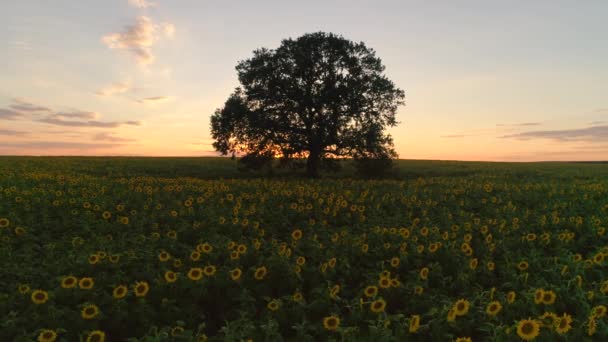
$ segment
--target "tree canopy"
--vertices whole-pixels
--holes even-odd
[[[317,176],[323,161],[339,158],[353,158],[357,160],[389,160],[396,157],[392,137],[384,132],[386,128],[397,124],[395,117],[398,107],[404,104],[404,91],[398,88],[383,73],[385,68],[373,49],[366,47],[363,42],[356,43],[331,33],[318,32],[304,35],[296,39],[285,39],[277,49],[260,48],[253,52],[253,57],[239,62],[236,68],[241,86],[235,89],[222,108],[217,109],[211,118],[211,128],[214,148],[223,154],[245,154],[245,158],[264,160],[279,158],[285,161],[306,159],[307,175]]]

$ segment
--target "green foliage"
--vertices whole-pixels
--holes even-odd
[[[535,341],[600,341],[608,339],[608,318],[597,311],[608,304],[608,234],[608,165],[559,163],[526,164],[419,161],[396,161],[390,179],[325,178],[313,180],[279,174],[271,178],[251,178],[259,173],[240,175],[233,160],[212,158],[33,158],[1,157],[0,166],[0,341],[35,341],[44,328],[54,330],[61,341],[85,340],[92,331],[105,332],[107,341],[188,341],[192,340],[229,341],[430,341],[470,337],[474,340],[520,341],[516,331],[518,322],[529,317],[543,323]],[[572,316],[571,328],[561,336],[545,312]],[[61,286],[68,275],[95,280],[91,289]],[[462,297],[471,305],[466,313],[449,322],[448,313]],[[195,281],[187,277],[191,268],[215,266],[215,271]],[[84,320],[81,311],[89,304],[99,307],[99,315]],[[537,303],[534,295],[540,289],[555,296],[555,300]],[[37,305],[32,299],[34,289],[47,292],[49,299]],[[387,301],[385,310],[374,314],[371,303],[380,297]],[[501,303],[502,310],[492,317],[485,311],[492,300]],[[143,296],[135,296],[135,284],[145,280],[150,290]],[[324,318],[335,316],[341,321],[334,331],[324,327]],[[113,292],[119,284],[129,287],[125,298],[113,298]],[[352,175],[354,165],[345,161],[340,175]],[[368,298],[363,290],[369,286],[379,286],[378,293]],[[256,279],[254,272],[263,265],[268,271],[262,279]],[[410,331],[416,314],[421,318],[419,328]],[[177,273],[176,282],[167,281],[166,271]],[[243,274],[232,280],[231,271],[239,267]],[[160,252],[168,252],[169,260],[161,261]],[[214,248],[207,253],[201,246],[206,243]],[[516,294],[513,302],[508,300],[510,291]],[[392,282],[383,288],[382,278]],[[590,332],[590,321],[597,327]]]

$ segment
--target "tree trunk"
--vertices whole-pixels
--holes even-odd
[[[310,153],[307,159],[307,176],[315,178],[319,177],[320,156],[319,150],[315,149],[311,149]]]

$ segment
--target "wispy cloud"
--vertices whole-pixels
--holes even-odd
[[[13,103],[9,107],[20,112],[47,112],[51,111],[51,109],[47,107],[34,104],[24,99],[20,98],[14,98],[12,99]]]
[[[145,8],[157,6],[155,5],[157,4],[146,0],[129,0],[129,4],[134,7],[139,8]]]
[[[174,25],[170,23],[164,22],[165,23],[161,23],[161,27],[165,36],[168,38],[173,38],[175,34],[176,30],[175,26]]]
[[[599,109],[595,109],[594,112],[597,113],[608,113],[608,108],[597,108]]]
[[[7,136],[23,136],[29,134],[26,132],[18,131],[7,129],[0,129],[0,135]]]
[[[22,149],[25,148],[45,150],[52,149],[68,149],[79,150],[83,151],[95,149],[105,149],[119,147],[125,145],[118,143],[96,143],[74,142],[48,141],[29,141],[25,142],[7,142],[3,143],[0,147],[4,149],[9,148],[18,148]]]
[[[102,41],[111,49],[119,49],[126,50],[133,54],[137,61],[141,65],[147,65],[153,63],[155,58],[152,52],[152,47],[159,38],[159,25],[154,24],[151,19],[145,16],[139,16],[134,25],[127,25],[122,32],[109,34],[102,37]],[[165,35],[170,38],[175,34],[175,27],[171,24],[167,23],[163,23],[160,27]]]
[[[548,139],[558,141],[587,141],[589,142],[608,141],[608,125],[600,125],[585,128],[562,130],[529,131],[515,134],[502,136],[502,138],[512,138],[521,140],[544,139]]]
[[[106,132],[102,132],[93,136],[93,140],[100,141],[121,142],[132,142],[137,140],[135,139],[134,139],[118,137],[112,135],[113,133]]]
[[[172,97],[168,96],[157,96],[155,97],[149,97],[137,100],[136,101],[141,103],[150,104],[157,104],[167,102],[172,100]]]
[[[506,124],[498,124],[495,126],[502,127],[521,127],[538,126],[543,124],[540,122],[523,122],[525,123]]]
[[[594,122],[590,122],[589,125],[593,126],[598,125],[602,125],[608,123],[607,121],[592,121]]]
[[[10,104],[5,108],[0,108],[0,119],[13,120],[24,118],[31,115],[43,114],[46,113],[51,112],[51,109],[45,106],[38,105],[21,98],[12,98]]]
[[[132,87],[131,80],[127,80],[123,82],[117,82],[112,84],[97,91],[96,92],[97,95],[102,96],[111,96],[115,94],[118,94],[125,93],[132,89]]]
[[[37,121],[41,122],[54,125],[72,127],[86,127],[109,128],[114,128],[119,127],[125,125],[140,125],[139,121],[108,122],[104,122],[95,120],[78,121],[72,120],[66,120],[66,117],[58,114],[53,114]]]
[[[457,134],[452,134],[450,135],[443,135],[439,137],[444,138],[462,138],[471,136],[475,136],[473,135]]]
[[[55,117],[63,119],[74,119],[89,120],[93,120],[99,117],[99,114],[95,112],[83,111],[74,111],[72,112],[59,112],[53,115],[55,116]]]
[[[0,119],[10,120],[14,120],[23,117],[22,113],[13,109],[1,108],[0,109]]]

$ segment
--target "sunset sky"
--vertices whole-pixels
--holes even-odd
[[[386,75],[405,91],[407,105],[398,111],[399,126],[390,130],[400,158],[509,161],[563,160],[608,160],[608,1],[427,1],[284,1],[130,0],[81,1],[73,0],[5,0],[0,5],[0,40],[3,44],[0,67],[0,154],[190,156],[213,155],[208,119],[238,84],[235,68],[237,61],[251,57],[254,48],[277,48],[282,39],[317,31],[333,32],[373,48],[386,66]]]

